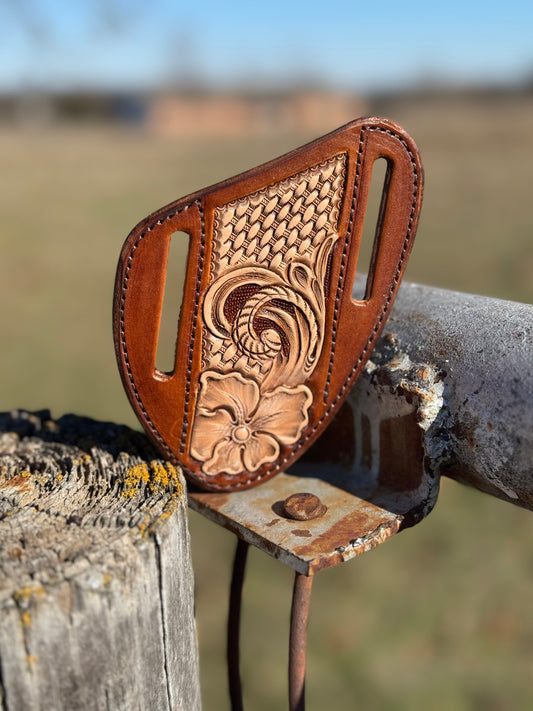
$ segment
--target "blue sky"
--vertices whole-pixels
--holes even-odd
[[[197,79],[215,86],[266,84],[278,88],[296,81],[317,81],[356,90],[401,88],[425,81],[464,83],[517,82],[533,77],[533,1],[510,1],[506,3],[474,2],[392,2],[387,0],[371,3],[328,1],[291,2],[275,0],[264,2],[182,2],[161,0],[0,0],[0,91],[43,88],[63,89],[85,87],[136,88]]]

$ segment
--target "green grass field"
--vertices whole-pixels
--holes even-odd
[[[114,273],[122,241],[138,220],[165,203],[278,155],[307,141],[311,136],[246,137],[241,140],[178,140],[109,127],[84,126],[32,131],[0,127],[0,213],[2,332],[0,410],[50,408],[55,417],[69,411],[137,426],[122,389],[112,347],[111,310]],[[308,662],[308,709],[500,710],[533,708],[532,514],[445,481],[438,505],[428,520],[360,559],[318,575],[312,601]],[[444,287],[531,302],[533,276],[533,98],[503,101],[430,104],[399,102],[383,107],[383,113],[403,124],[419,144],[426,172],[425,204],[407,279]],[[243,662],[247,708],[260,711],[285,707],[288,622],[292,576],[281,564],[253,550],[245,592]],[[234,542],[230,535],[191,513],[204,703],[206,711],[227,710],[223,644],[230,566]]]

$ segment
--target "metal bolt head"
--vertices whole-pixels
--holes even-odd
[[[320,517],[326,512],[327,508],[316,495],[309,493],[297,493],[288,497],[283,503],[283,508],[285,516],[292,519],[304,521]]]

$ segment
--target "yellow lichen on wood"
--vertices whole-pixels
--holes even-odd
[[[179,495],[182,493],[182,489],[177,470],[173,465],[166,461],[163,465],[155,459],[150,464],[152,475],[149,482],[149,485],[152,492],[157,492],[167,490],[171,485],[173,488],[173,493]]]
[[[31,615],[27,608],[29,600],[34,596],[40,596],[45,594],[45,589],[41,586],[36,586],[28,585],[30,586],[25,586],[15,591],[13,597],[19,609],[20,615],[20,619],[23,629],[28,629],[31,625]]]
[[[139,531],[142,536],[145,533],[147,529],[150,524],[150,517],[146,515],[143,521],[139,526]]]
[[[175,512],[177,507],[175,498],[172,498],[165,507],[165,509],[161,515],[159,516],[158,521],[159,522],[163,521],[167,519]]]
[[[31,477],[31,472],[27,470],[22,470],[24,471],[20,472],[20,476],[24,478],[28,478]]]
[[[132,467],[127,471],[124,483],[124,490],[122,494],[125,498],[133,498],[139,491],[143,484],[153,493],[161,493],[171,490],[172,495],[179,496],[182,494],[182,487],[179,478],[178,472],[174,466],[168,462],[162,463],[156,460],[152,460],[149,464],[145,462]]]
[[[142,464],[139,464],[132,467],[127,471],[125,479],[125,487],[122,495],[126,498],[133,498],[138,492],[141,483],[147,484],[149,477],[149,473],[147,465],[143,462]]]
[[[16,591],[13,595],[13,597],[17,603],[23,603],[28,601],[32,596],[43,595],[46,593],[44,587],[39,585],[37,586],[28,585],[21,588]]]

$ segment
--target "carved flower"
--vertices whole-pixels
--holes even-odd
[[[289,445],[297,441],[308,422],[307,413],[312,401],[311,391],[304,385],[291,388],[281,386],[262,395],[256,382],[245,378],[238,373],[221,374],[213,371],[208,371],[201,374],[201,388],[194,421],[191,442],[191,455],[203,463],[202,470],[205,474],[213,476],[221,473],[236,474],[245,471],[253,472],[265,463],[274,461],[279,454],[280,444]]]

